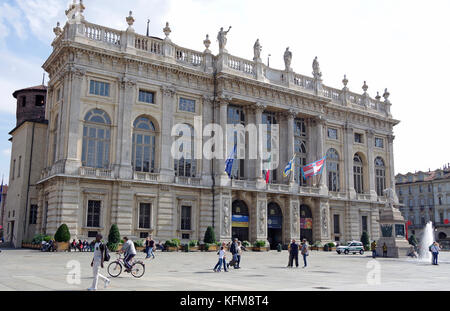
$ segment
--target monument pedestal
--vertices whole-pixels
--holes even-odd
[[[386,244],[387,248],[387,257],[397,258],[407,256],[410,247],[409,243],[406,239],[405,232],[405,221],[399,210],[391,204],[382,210],[380,214],[381,238],[377,242],[377,253],[379,257],[383,256],[383,245]]]

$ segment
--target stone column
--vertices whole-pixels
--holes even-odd
[[[267,241],[267,198],[266,193],[262,192],[258,192],[256,195],[255,219],[251,221],[252,226],[254,227],[252,231],[256,233],[255,240],[263,240]]]
[[[314,225],[313,223],[314,233],[314,237],[315,241],[321,241],[322,243],[331,241],[330,234],[330,223],[329,219],[330,215],[329,201],[326,199],[316,199],[316,206],[313,210],[313,217]]]
[[[319,116],[316,120],[317,149],[316,160],[318,160],[324,157],[326,153],[325,149],[324,151],[325,146],[324,133],[324,127],[326,127],[326,120],[321,116]],[[319,175],[319,182],[320,194],[327,195],[328,195],[328,189],[326,183],[326,162],[322,170],[321,175]]]
[[[78,169],[81,165],[81,158],[77,155],[82,154],[78,152],[79,147],[80,135],[82,135],[79,130],[80,125],[80,121],[83,117],[80,116],[80,101],[82,84],[85,74],[84,70],[74,67],[70,67],[68,73],[70,76],[70,85],[67,89],[67,94],[64,94],[66,100],[64,102],[65,107],[64,110],[64,122],[67,122],[66,129],[61,128],[61,132],[65,131],[66,135],[65,140],[67,153],[65,157],[66,161],[65,166],[65,174],[78,174]]]
[[[227,123],[228,105],[231,98],[225,96],[221,96],[219,103],[219,123],[222,130],[223,136],[223,145],[221,146],[222,150],[222,159],[218,159],[217,162],[218,164],[216,168],[216,176],[218,176],[220,181],[220,185],[224,186],[229,185],[229,178],[225,170],[225,163],[228,156],[231,151],[227,147]]]
[[[389,161],[388,160],[389,166],[389,189],[390,187],[393,191],[394,199],[395,204],[398,204],[398,198],[395,189],[395,178],[394,165],[393,144],[395,137],[394,135],[388,135],[387,138],[388,143]]]
[[[263,142],[263,138],[261,136],[260,128],[262,124],[262,114],[264,110],[265,110],[267,106],[265,104],[257,102],[255,106],[255,124],[258,130],[258,139],[257,158],[255,168],[255,174],[257,183],[257,187],[261,188],[265,188],[265,181],[263,180],[262,167],[262,156],[261,158],[263,148],[262,147]]]
[[[345,167],[346,189],[350,199],[356,199],[356,193],[354,188],[353,165],[353,140],[354,136],[353,129],[347,122],[344,129],[344,149]]]
[[[375,185],[375,174],[374,153],[374,133],[372,130],[368,130],[366,134],[367,137],[368,151],[367,155],[368,159],[368,165],[369,191],[371,198],[372,201],[376,201],[378,196],[376,192]]]
[[[212,123],[213,108],[213,104],[210,96],[205,95],[203,96],[202,123],[202,131],[208,124]],[[211,160],[209,160],[204,156],[202,151],[202,177],[201,175],[203,185],[208,186],[212,186],[212,176],[211,178],[212,171]],[[204,142],[202,137],[202,148]]]
[[[133,170],[131,165],[132,135],[132,127],[133,121],[131,118],[132,109],[135,98],[136,81],[132,80],[125,76],[121,81],[119,99],[119,105],[117,111],[117,125],[116,156],[116,167],[115,172],[120,178],[127,179],[131,179]]]
[[[162,118],[160,127],[161,129],[161,137],[160,160],[160,175],[161,181],[166,182],[172,182],[174,179],[174,171],[173,158],[171,154],[171,149],[173,138],[170,134],[173,126],[173,116],[175,104],[176,95],[176,90],[172,87],[162,86]]]
[[[290,109],[287,114],[287,151],[288,161],[290,161],[291,160],[293,156],[295,151],[294,146],[294,118],[296,117],[297,113],[294,109]],[[290,173],[289,178],[289,183],[291,187],[296,186],[295,179],[294,180],[295,172],[295,167],[293,166],[294,170]]]
[[[220,194],[221,198],[220,203],[220,235],[219,240],[222,241],[230,241],[232,237],[231,236],[232,218],[231,220],[232,210],[232,200],[231,193],[226,192],[222,192],[224,193]]]
[[[291,196],[288,201],[289,201],[288,218],[288,230],[287,239],[289,239],[289,241],[293,239],[298,240],[300,239],[300,203],[297,196]]]

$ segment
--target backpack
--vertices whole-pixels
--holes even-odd
[[[432,246],[434,245],[430,245],[429,247],[429,251],[432,252]]]
[[[106,263],[107,262],[110,260],[110,256],[108,248],[105,244],[102,243],[102,245],[104,249],[104,254],[103,259]]]

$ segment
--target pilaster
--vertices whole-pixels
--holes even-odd
[[[171,133],[173,125],[173,115],[174,111],[176,96],[176,92],[175,88],[168,86],[164,86],[161,88],[162,94],[162,110],[161,133],[164,133],[161,138],[161,156],[160,177],[162,182],[172,182],[174,179],[174,169],[173,158],[171,153],[171,149],[173,138],[169,133]]]
[[[367,138],[368,150],[367,158],[368,156],[368,172],[369,184],[369,188],[371,199],[372,201],[376,201],[378,196],[376,192],[375,185],[375,174],[374,153],[374,134],[373,130],[369,130],[366,134]]]

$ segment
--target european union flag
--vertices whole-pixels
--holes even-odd
[[[233,164],[235,159],[237,147],[237,146],[235,143],[233,150],[230,154],[225,163],[225,171],[231,179],[231,177]]]

